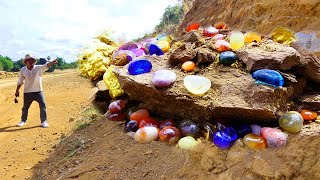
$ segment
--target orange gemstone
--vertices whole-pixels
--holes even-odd
[[[306,110],[302,110],[301,113],[300,113],[305,121],[311,121],[316,119],[318,115],[317,113],[312,111]]]
[[[217,23],[213,26],[217,29],[228,29],[228,28],[227,24],[226,24],[222,22],[219,22]]]
[[[192,61],[187,61],[182,64],[182,69],[185,71],[190,72],[194,70],[196,66],[196,64]]]
[[[227,51],[231,49],[230,43],[226,42],[228,41],[222,40],[217,40],[215,44],[215,47],[218,52],[222,52]]]
[[[186,28],[186,32],[189,32],[193,30],[198,30],[200,28],[200,24],[198,23],[194,23],[190,25]]]
[[[137,121],[138,124],[140,124],[141,120],[145,118],[148,118],[149,116],[149,114],[147,110],[145,109],[141,109],[131,114],[130,119],[131,120]]]
[[[166,142],[169,144],[174,144],[178,142],[181,136],[180,131],[175,127],[171,126],[167,126],[165,127],[159,132],[159,136],[161,141]]]
[[[260,150],[265,149],[267,145],[267,143],[265,139],[255,134],[246,134],[248,135],[244,136],[243,141],[246,146],[251,149]]]

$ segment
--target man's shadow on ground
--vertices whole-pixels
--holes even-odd
[[[3,132],[14,132],[26,130],[38,128],[41,128],[40,124],[39,126],[25,127],[18,127],[13,125],[11,126],[0,128],[0,133]]]

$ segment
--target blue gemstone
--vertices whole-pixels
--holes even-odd
[[[221,130],[214,133],[213,135],[213,139],[212,139],[214,144],[218,147],[222,149],[226,149],[230,148],[237,139],[237,133],[233,128],[229,127],[226,128]]]
[[[125,128],[127,132],[136,132],[139,128],[139,126],[137,122],[135,121],[131,121],[133,120],[130,121],[126,124]]]
[[[278,72],[274,70],[264,69],[260,69],[262,70],[258,70],[253,73],[252,76],[257,82],[259,84],[263,84],[270,85],[276,87],[283,86],[284,84],[284,79],[282,75]]]
[[[129,63],[129,65],[128,70],[129,74],[133,75],[137,75],[141,74],[148,73],[151,71],[152,67],[152,65],[150,61],[146,59],[141,59],[139,60],[134,60]]]
[[[245,124],[241,124],[243,125],[237,125],[232,127],[236,130],[238,138],[242,138],[246,135],[252,133],[252,130],[250,126]]]
[[[150,56],[151,55],[156,54],[158,56],[164,55],[163,51],[156,45],[154,44],[150,44],[148,49],[149,49]]]
[[[236,62],[237,58],[238,59],[235,53],[230,51],[226,51],[222,53],[221,52],[219,59],[219,63],[225,65],[230,65]]]

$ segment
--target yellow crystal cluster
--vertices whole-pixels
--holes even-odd
[[[274,29],[271,35],[271,38],[276,42],[289,45],[294,41],[295,41],[294,33],[289,30],[281,27],[276,27],[278,28]]]
[[[80,74],[91,79],[92,80],[96,80],[103,76],[103,75],[106,70],[110,65],[112,57],[113,52],[118,48],[116,43],[110,38],[110,33],[107,31],[102,33],[97,37],[96,37],[90,45],[79,53],[77,63],[78,61]]]
[[[109,89],[109,93],[111,98],[115,98],[120,96],[124,94],[124,91],[121,89],[120,84],[116,76],[113,72],[114,67],[112,64],[106,71],[104,74],[103,79],[106,84],[107,88]]]

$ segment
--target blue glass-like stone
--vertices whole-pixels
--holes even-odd
[[[280,87],[284,85],[284,79],[282,75],[278,72],[274,70],[264,69],[260,69],[262,70],[258,70],[253,73],[252,76],[257,82],[259,84],[263,84],[270,85],[276,87]]]
[[[219,59],[219,63],[225,65],[230,65],[236,62],[237,58],[238,59],[235,53],[231,51],[226,51],[222,53],[221,52]]]
[[[252,133],[252,130],[250,126],[245,124],[241,124],[243,125],[237,125],[232,127],[236,130],[238,138],[242,138],[246,135]]]
[[[149,54],[151,55],[156,54],[158,56],[164,55],[163,51],[156,45],[154,44],[150,44],[148,50],[149,48]]]
[[[214,133],[213,136],[212,140],[214,144],[218,147],[222,149],[226,149],[230,148],[237,139],[237,133],[233,128],[229,127],[226,128],[221,130]]]
[[[137,59],[139,60],[134,60],[129,63],[128,71],[130,75],[137,75],[141,74],[148,73],[151,71],[152,67],[152,65],[150,61],[146,59]]]

